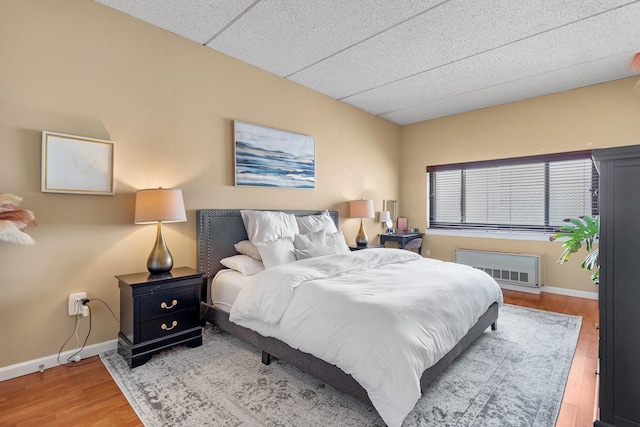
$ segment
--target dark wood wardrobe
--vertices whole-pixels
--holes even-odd
[[[599,296],[600,333],[599,352],[600,358],[599,419],[593,424],[597,427],[640,427],[640,145],[592,150],[600,172],[600,273]]]

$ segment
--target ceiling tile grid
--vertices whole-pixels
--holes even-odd
[[[399,124],[406,124],[630,76],[628,65],[635,52],[640,51],[640,0],[326,0],[320,1],[274,0],[95,0],[103,4],[275,74]]]
[[[498,48],[540,33],[541,22],[536,25],[530,24],[530,15],[521,13],[520,4],[529,2],[515,2],[511,0],[489,0],[482,2],[471,0],[461,0],[450,2],[367,41],[322,62],[291,77],[291,80],[338,99],[344,98],[397,80],[475,55],[485,55]],[[563,27],[567,22],[573,22],[576,16],[585,17],[585,13],[574,13],[566,19],[566,11],[558,17],[555,13],[562,11],[555,9],[549,15],[540,13],[539,17],[544,20],[546,33],[553,28]],[[549,2],[542,0],[531,0],[539,5]],[[476,75],[473,79],[479,79],[483,75]],[[482,3],[481,10],[476,4]],[[499,25],[507,21],[509,25]]]
[[[578,25],[565,26],[556,31],[543,33],[477,56],[472,57],[374,89],[342,100],[374,114],[382,115],[427,101],[432,101],[494,86],[502,83],[517,82],[528,77],[544,75],[548,81],[540,82],[542,87],[546,85],[553,85],[553,71],[569,67],[578,66],[584,70],[590,69],[592,58],[606,58],[615,53],[609,47],[614,44],[624,55],[618,58],[618,63],[609,63],[614,69],[623,71],[619,78],[632,75],[626,65],[637,44],[626,36],[639,27],[635,21],[623,19],[629,11],[620,10],[613,12],[621,16],[598,15]],[[611,18],[616,18],[617,26],[607,25]],[[637,7],[640,15],[640,3]]]
[[[521,80],[509,82],[424,103],[382,115],[381,117],[401,125],[411,124],[417,122],[479,109],[549,94],[613,80],[620,78],[616,68],[625,54],[590,62],[592,67],[586,68],[582,64],[560,70],[555,70],[551,73],[533,76]],[[553,78],[549,78],[549,74],[553,74]],[[625,76],[631,76],[630,72]]]
[[[201,44],[205,43],[213,36],[220,31],[248,8],[256,0],[182,0],[178,1],[172,0],[94,0],[100,3],[125,13],[136,18]]]
[[[240,58],[275,74],[285,77],[398,24],[438,4],[436,0],[420,0],[393,2],[386,0],[352,1],[336,0],[310,1],[271,1],[260,2],[232,26],[213,40],[208,46],[234,57]]]

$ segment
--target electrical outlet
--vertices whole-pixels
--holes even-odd
[[[86,292],[81,292],[77,293],[73,293],[69,295],[68,304],[68,312],[69,316],[74,316],[82,312],[82,305],[81,300],[87,297]]]

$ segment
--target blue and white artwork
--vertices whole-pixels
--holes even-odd
[[[234,120],[235,150],[235,186],[248,186],[311,189],[315,189],[315,141],[313,137],[250,124]]]

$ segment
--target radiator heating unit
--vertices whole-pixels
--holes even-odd
[[[454,261],[457,263],[465,264],[484,271],[493,277],[502,288],[540,294],[540,289],[543,285],[543,256],[532,254],[512,253],[483,251],[463,249],[456,249],[454,252]]]

